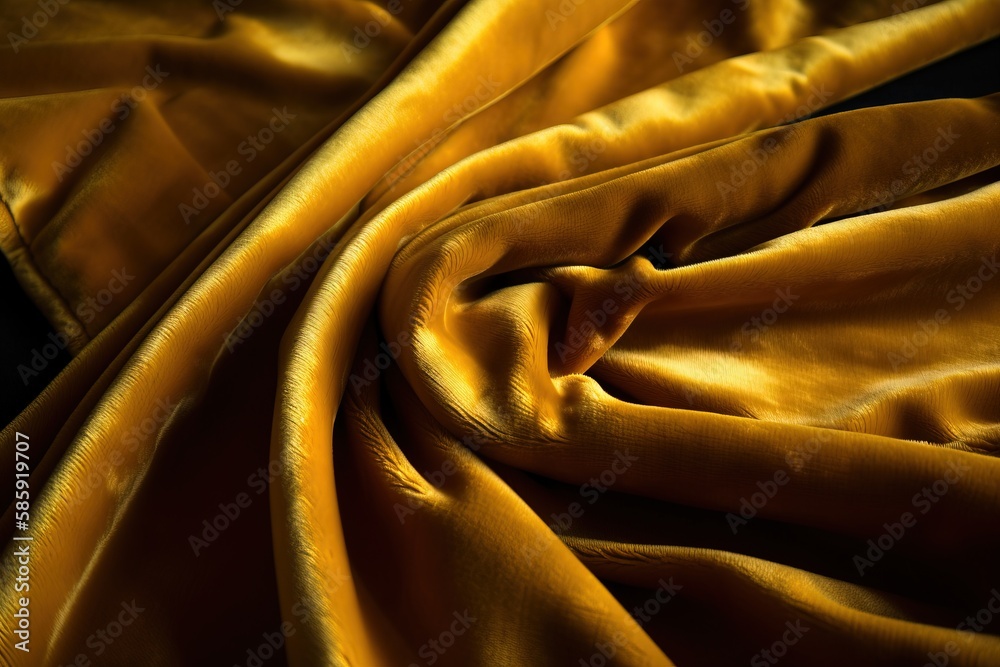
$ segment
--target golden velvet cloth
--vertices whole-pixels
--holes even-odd
[[[1000,265],[1000,96],[888,105],[808,119],[817,111],[1000,33],[997,0],[636,2],[619,0],[161,1],[5,1],[0,62],[0,244],[17,277],[75,358],[0,437],[2,484],[16,478],[18,442],[29,442],[30,520],[20,525],[13,500],[3,515],[0,664],[9,665],[850,665],[1000,665]],[[30,652],[16,648],[23,597],[30,597]],[[27,559],[31,590],[14,586]]]

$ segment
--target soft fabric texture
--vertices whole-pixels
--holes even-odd
[[[23,528],[13,501],[3,515],[0,664],[9,665],[730,665],[1000,665],[1000,263],[1000,95],[874,107],[809,119],[828,106],[1000,34],[1000,5],[994,0],[637,2],[606,0],[150,2],[12,0],[3,6],[0,70],[0,245],[22,286],[59,331],[74,360],[0,436],[2,483],[16,479],[18,442],[30,443],[30,522]],[[16,648],[17,612],[30,595],[30,653]],[[30,592],[14,588],[25,548],[30,551]]]

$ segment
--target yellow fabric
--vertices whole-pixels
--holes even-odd
[[[15,479],[17,441],[30,442],[30,527],[19,528],[13,502],[3,516],[0,662],[5,665],[763,665],[1000,665],[1000,462],[1000,266],[1000,95],[892,105],[803,120],[814,112],[1000,33],[1000,5],[995,0],[663,3],[616,0],[173,2],[52,1],[42,26],[37,1],[4,2],[0,64],[0,243],[21,284],[64,337],[75,359],[0,436],[2,478]],[[16,648],[20,597],[30,595],[30,653]],[[24,546],[30,545],[30,592],[15,589]]]

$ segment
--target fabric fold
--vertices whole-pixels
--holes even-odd
[[[959,666],[1000,663],[992,609],[998,537],[1000,273],[1000,95],[885,105],[826,115],[827,107],[1000,34],[1000,6],[990,0],[872,3],[722,1],[694,6],[620,0],[392,2],[236,4],[165,3],[163,15],[96,1],[90,23],[72,3],[1,57],[0,245],[24,289],[63,336],[75,359],[0,435],[2,476],[30,471],[30,529],[13,502],[3,512],[3,582],[18,577],[20,536],[31,534],[31,653],[0,644],[3,665],[73,664],[81,656],[109,664],[496,665],[849,664],[920,664],[940,654]],[[20,595],[6,584],[0,592],[1,634],[15,637]],[[97,654],[93,638],[123,613],[132,620]],[[1,13],[12,32],[34,5],[19,1]],[[14,453],[26,434],[32,454],[21,468]]]

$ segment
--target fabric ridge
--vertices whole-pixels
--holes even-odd
[[[174,1],[10,0],[0,10],[0,247],[20,286],[57,333],[15,372],[38,396],[0,434],[0,470],[14,491],[1,519],[0,665],[402,665],[1000,665],[1000,263],[1000,94],[877,105],[828,115],[829,107],[999,36],[1000,6],[995,0],[718,0],[684,3],[625,0]],[[73,360],[43,389],[46,346],[70,352]]]

